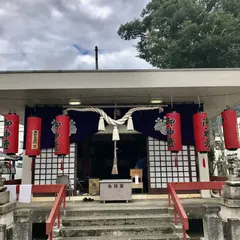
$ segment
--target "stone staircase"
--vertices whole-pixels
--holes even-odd
[[[173,223],[173,209],[165,207],[151,206],[136,206],[133,203],[129,204],[102,204],[97,207],[78,209],[73,209],[67,210],[65,216],[62,220],[62,226],[59,230],[55,229],[54,232],[54,239],[59,240],[178,240],[182,239],[182,230],[181,226],[175,226]]]

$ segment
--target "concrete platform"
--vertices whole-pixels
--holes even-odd
[[[133,194],[132,196],[132,200],[154,200],[167,199],[169,195],[165,194]],[[84,195],[78,195],[80,196],[75,196],[70,198],[68,197],[65,199],[70,202],[74,200],[75,201],[81,201],[85,198],[91,198],[95,200],[96,201],[100,201],[100,196]],[[55,197],[33,197],[32,200],[32,202],[43,202],[54,201]],[[178,197],[184,199],[188,199],[199,198],[202,196],[199,194],[179,194]]]
[[[70,201],[66,203],[66,208],[68,213],[73,211],[73,217],[75,212],[79,217],[79,211],[83,214],[89,214],[92,212],[98,213],[103,215],[110,211],[118,210],[119,215],[126,210],[133,211],[137,211],[142,210],[146,211],[149,210],[149,214],[151,214],[151,211],[161,211],[162,210],[161,214],[163,214],[167,207],[168,203],[167,199],[160,199],[156,200],[152,199],[153,200],[133,200],[128,203],[123,202],[117,203],[116,202],[112,203],[106,203],[104,204],[99,201],[89,202],[76,201],[75,203]],[[205,198],[195,198],[191,199],[181,199],[184,208],[190,220],[191,219],[201,219],[204,214],[203,205],[208,204],[220,204],[220,199],[212,198],[207,199]],[[32,202],[28,204],[17,203],[17,208],[29,208],[33,209],[34,213],[34,218],[36,222],[41,222],[47,218],[52,208],[54,202],[54,198],[53,201],[42,202],[36,201]]]

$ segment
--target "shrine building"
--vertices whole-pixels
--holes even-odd
[[[202,127],[209,124],[206,118],[210,120],[228,108],[239,104],[240,84],[240,69],[186,69],[176,70],[130,70],[66,71],[36,71],[0,72],[0,91],[1,115],[9,114],[12,108],[19,118],[19,123],[24,125],[22,184],[55,184],[58,175],[68,175],[76,195],[89,193],[89,179],[101,180],[106,179],[131,179],[130,172],[134,169],[141,169],[143,174],[140,179],[143,183],[142,192],[150,194],[166,193],[167,182],[188,182],[209,181],[208,151],[196,149],[196,135],[194,135],[194,113],[205,113],[202,119],[206,120]],[[25,150],[29,139],[27,122],[29,118],[34,116],[40,119],[41,130],[31,137],[33,149],[37,149],[39,140],[40,152],[28,154]],[[61,132],[58,127],[64,124],[66,114],[70,118],[66,129],[70,132]],[[206,148],[210,148],[210,141],[207,131],[203,132],[206,138],[202,143]],[[6,149],[10,148],[9,141],[4,135],[4,144]],[[202,196],[209,196],[209,191],[202,191]],[[176,121],[179,123],[178,128],[173,126]],[[70,134],[69,139],[63,134]],[[33,154],[34,160],[34,167],[32,163]]]

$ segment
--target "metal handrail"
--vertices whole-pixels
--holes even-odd
[[[168,202],[169,208],[171,205],[171,198],[172,198],[174,205],[174,223],[177,224],[178,222],[177,216],[179,216],[181,220],[183,229],[183,240],[186,240],[186,230],[189,230],[189,224],[187,215],[177,195],[176,190],[220,190],[221,193],[222,186],[225,184],[225,181],[214,181],[212,182],[194,182],[168,183]]]

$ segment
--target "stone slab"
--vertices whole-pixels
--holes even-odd
[[[172,224],[157,224],[155,225],[137,225],[139,226],[134,225],[106,226],[88,226],[82,227],[84,226],[76,227],[62,227],[59,232],[59,236],[62,237],[78,237],[97,236],[101,236],[112,237],[113,240],[115,236],[126,236],[131,235],[140,236],[145,235],[143,236],[148,236],[156,234],[162,235],[166,234],[170,234],[181,233],[183,229],[178,229]]]
[[[240,208],[231,208],[224,205],[221,205],[221,211],[219,213],[220,216],[224,222],[227,222],[227,219],[230,218],[240,219]]]
[[[232,186],[224,185],[222,189],[223,190],[222,193],[222,198],[229,199],[239,199],[240,201],[240,187],[238,186]]]
[[[240,220],[238,219],[228,219],[228,240],[239,240],[240,234]]]
[[[224,205],[230,208],[240,208],[240,200],[232,199],[221,199],[220,204],[223,205]]]
[[[0,205],[0,224],[3,224],[7,226],[7,229],[12,223],[13,225],[13,212],[16,207],[16,202],[10,202],[12,203],[3,204],[5,205]]]
[[[127,215],[123,216],[115,215],[106,216],[78,217],[66,217],[62,219],[62,225],[65,226],[83,226],[87,225],[92,226],[104,226],[125,225],[133,225],[150,224],[157,224],[172,223],[173,219],[173,217],[174,216],[161,214],[157,215],[158,214],[147,215],[143,214],[145,215]]]
[[[8,212],[0,216],[0,224],[5,224],[8,228],[8,226],[12,225],[14,220],[13,219],[13,211],[9,211],[11,212]]]
[[[240,183],[240,177],[232,175],[229,175],[228,177],[228,181],[227,179],[226,184],[228,184],[233,185],[231,184],[236,185]]]
[[[0,205],[3,205],[9,202],[10,192],[8,191],[3,191],[5,192],[0,192]]]
[[[0,205],[0,215],[4,214],[15,209],[16,209],[16,202],[10,202],[3,205]]]
[[[14,213],[14,222],[32,222],[32,216],[33,210],[31,209],[17,209],[19,210],[15,210]]]
[[[204,212],[205,216],[206,214],[209,215],[216,215],[221,211],[221,207],[219,205],[213,204],[211,205],[203,205]]]
[[[114,240],[182,240],[182,234],[170,234],[160,235],[156,234],[158,235],[144,236],[138,236],[132,235],[134,236],[129,235],[124,237],[120,236],[114,236]],[[54,240],[113,240],[113,238],[112,237],[102,236],[99,237],[95,236],[89,236],[85,237],[71,237],[57,238]],[[188,237],[187,235],[187,239],[191,239]]]
[[[115,236],[114,239],[115,240],[182,240],[182,235],[180,234],[170,234],[172,235],[167,235],[161,236],[157,235],[149,236],[135,236],[119,237]],[[112,237],[105,237],[107,236],[101,237],[92,237],[88,236],[88,237],[71,238],[57,238],[54,240],[113,240]],[[187,238],[185,239],[190,239],[187,235]]]

